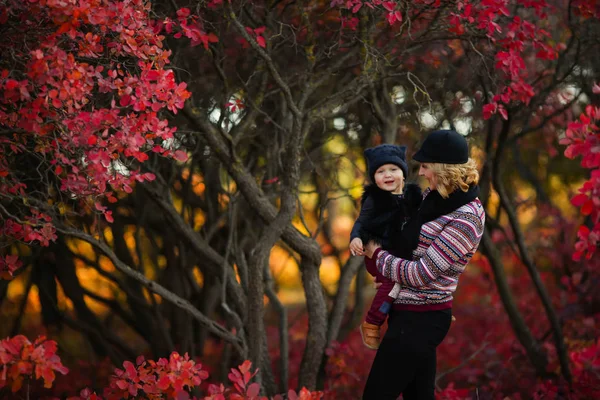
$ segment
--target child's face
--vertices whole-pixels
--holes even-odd
[[[391,192],[395,194],[399,194],[402,193],[404,181],[404,177],[403,172],[401,168],[394,164],[384,164],[375,171],[374,177],[375,183],[380,189]]]

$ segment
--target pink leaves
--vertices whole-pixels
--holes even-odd
[[[519,53],[513,50],[507,51],[501,51],[496,54],[496,68],[500,70],[507,71],[512,78],[518,77],[520,72],[525,66],[524,62],[522,58]]]
[[[392,1],[384,1],[383,3],[382,1],[382,6],[389,12],[393,12],[396,7],[396,2]]]
[[[190,16],[191,15],[191,11],[187,8],[182,8],[176,11],[178,18],[182,18],[184,19]]]
[[[258,371],[251,372],[252,364],[249,360],[245,360],[238,368],[231,368],[228,378],[233,385],[233,388],[227,388],[223,385],[217,385],[211,384],[209,387],[209,392],[210,396],[206,396],[205,400],[219,400],[223,399],[238,400],[268,400],[267,397],[260,396],[260,386],[257,382],[252,383],[251,381]],[[274,399],[278,399],[277,395]]]
[[[161,357],[158,361],[148,360],[139,355],[134,362],[124,360],[122,368],[116,368],[109,380],[109,384],[103,391],[104,399],[130,399],[139,398],[156,399],[163,398],[185,400],[201,398],[191,396],[192,391],[199,388],[210,376],[199,362],[192,360],[187,354],[183,355],[173,351],[168,359]],[[50,388],[55,380],[55,373],[68,374],[68,369],[63,366],[58,355],[56,342],[48,340],[41,335],[33,344],[25,336],[20,335],[0,341],[0,379],[0,389],[8,385],[14,393],[20,391],[26,379],[43,379],[45,388]],[[222,384],[209,384],[208,394],[200,399],[206,400],[269,400],[260,394],[261,386],[252,380],[258,371],[252,369],[252,363],[246,359],[238,368],[232,368],[228,378],[233,386],[227,387]],[[291,400],[319,400],[323,398],[323,392],[310,392],[306,387],[297,392],[290,389],[286,397]],[[78,396],[68,397],[68,400],[101,400],[102,398],[87,388],[80,391]],[[277,395],[271,400],[283,400],[282,395]]]
[[[228,102],[224,105],[229,108],[230,111],[235,113],[236,112],[245,108],[245,105],[243,100],[238,98],[235,98],[235,100],[231,102]]]
[[[600,108],[588,105],[577,121],[569,123],[564,138],[559,142],[567,147],[564,153],[566,157],[571,158],[581,156],[581,166],[591,170],[590,178],[578,189],[579,193],[570,200],[573,205],[580,208],[581,214],[588,217],[591,222],[591,229],[586,226],[580,226],[578,233],[578,241],[575,246],[575,251],[573,255],[573,260],[579,260],[583,257],[589,259],[595,254],[600,243],[600,131],[598,123],[600,119]]]
[[[390,1],[386,1],[382,2],[383,9],[384,7],[388,12],[386,18],[389,24],[392,25],[396,22],[402,22],[402,14],[400,10],[396,10],[396,6],[397,6],[396,2]]]
[[[507,120],[508,118],[508,114],[506,108],[501,104],[494,102],[490,103],[483,106],[483,118],[487,120],[488,119],[497,112],[499,112],[504,119]]]
[[[51,217],[34,208],[30,208],[28,211],[29,214],[23,217],[24,221],[17,221],[11,218],[5,219],[3,224],[0,227],[0,236],[5,236],[30,244],[38,244],[44,246],[48,246],[50,242],[57,240],[56,231],[52,223]],[[15,269],[19,267],[20,263],[11,256],[5,259],[3,268],[0,260],[0,270],[7,273],[11,276]]]
[[[176,352],[172,352],[168,359],[161,358],[156,362],[150,360],[146,361],[143,357],[138,357],[135,364],[128,361],[123,362],[124,369],[116,369],[109,386],[105,391],[105,397],[110,398],[126,398],[137,396],[141,389],[148,398],[162,398],[163,394],[166,398],[179,399],[190,399],[189,391],[200,384],[208,378],[208,373],[202,369],[202,365],[190,359],[188,355],[181,356]]]
[[[95,205],[96,210],[103,214],[107,222],[111,223],[115,221],[112,215],[112,211],[107,209],[107,207],[100,204],[101,203],[96,202]]]
[[[370,0],[369,1],[357,0],[333,0],[331,3],[331,7],[341,6],[341,7],[349,10],[352,14],[356,14],[365,6],[371,9],[374,9],[380,5],[385,11],[386,19],[389,25],[393,25],[397,22],[402,22],[403,18],[401,10],[398,8],[401,3],[394,1]],[[352,18],[348,20],[354,22],[349,25],[343,21],[343,26],[348,26],[353,30],[355,30],[358,23],[358,19]]]
[[[487,120],[488,119],[497,112],[498,107],[497,103],[489,103],[483,106],[483,118]]]
[[[310,392],[307,388],[303,387],[297,394],[294,390],[289,390],[288,395],[288,399],[291,400],[320,400],[324,396],[322,392]]]
[[[265,25],[254,29],[249,27],[245,27],[246,32],[252,37],[254,37],[254,38],[259,46],[265,48],[266,46],[266,41],[264,37],[262,36],[266,29]]]
[[[17,335],[17,336],[0,341],[0,368],[3,372],[0,376],[0,388],[10,386],[12,392],[14,393],[20,390],[24,380],[29,379],[35,380],[42,379],[46,388],[51,387],[55,378],[55,371],[64,375],[68,373],[68,369],[62,365],[59,357],[55,354],[57,350],[56,342],[47,339],[43,336],[38,337],[33,344],[24,335]]]
[[[13,278],[16,271],[22,266],[22,262],[19,259],[17,255],[9,255],[4,256],[0,255],[0,278],[2,279],[9,280]]]
[[[93,198],[100,205],[104,196],[115,199],[110,193],[114,190],[132,192],[135,183],[153,179],[154,175],[139,173],[140,164],[149,158],[148,153],[163,145],[164,140],[172,139],[176,128],[170,128],[166,119],[158,119],[158,113],[167,110],[176,113],[190,96],[185,84],[176,82],[173,72],[164,68],[169,61],[170,52],[164,48],[146,2],[136,1],[94,2],[91,6],[79,7],[77,2],[36,2],[13,2],[11,29],[19,36],[21,27],[27,27],[28,44],[14,46],[15,69],[0,71],[0,124],[26,131],[27,135],[15,136],[16,142],[0,146],[0,159],[4,159],[2,149],[9,149],[15,157],[21,151],[22,141],[39,153],[39,160],[53,160],[47,164],[59,180],[57,187],[72,199]],[[2,233],[13,240],[34,244],[47,245],[57,237],[52,222],[39,212],[22,207],[19,218],[27,223],[9,220],[0,228]],[[13,176],[10,165],[0,161],[0,191],[26,198],[30,190],[19,182],[3,178]],[[195,33],[199,23],[188,10],[181,10],[177,16],[188,25],[190,34]],[[12,276],[19,263],[11,257],[2,259],[4,276]],[[117,60],[126,58],[137,61],[137,67],[124,67]],[[111,212],[103,207],[97,208],[108,221],[112,221]],[[37,29],[40,18],[51,22],[43,29]],[[99,92],[108,102],[97,103]],[[207,35],[207,42],[216,42],[216,36]],[[169,156],[171,152],[154,151]],[[73,211],[90,211],[84,208]]]
[[[172,33],[174,27],[179,28],[179,32],[175,33],[173,37],[178,38],[185,36],[191,40],[191,45],[194,46],[202,44],[205,49],[209,49],[209,43],[218,43],[218,37],[213,33],[206,33],[198,16],[191,14],[191,11],[187,8],[181,8],[176,12],[178,25],[176,25],[174,21],[168,18],[163,21],[163,25],[167,33]]]
[[[507,107],[512,101],[528,104],[535,93],[534,88],[526,81],[528,64],[532,62],[531,57],[525,56],[533,49],[537,50],[536,58],[546,60],[556,59],[558,46],[553,44],[550,40],[548,32],[531,22],[524,20],[517,15],[511,18],[507,24],[500,25],[506,17],[510,16],[507,0],[486,0],[479,2],[462,1],[457,4],[458,12],[450,13],[449,24],[449,31],[457,35],[462,35],[468,32],[479,32],[487,37],[491,44],[495,44],[495,69],[501,72],[500,77],[504,79],[496,96],[501,96],[500,100],[494,98],[493,103],[503,102]],[[506,119],[506,110],[498,104],[489,104],[484,108],[484,118],[488,118],[498,111]],[[534,8],[537,14],[542,15],[548,6],[544,0],[537,1],[526,1],[524,7]]]
[[[177,161],[184,162],[188,160],[188,156],[186,152],[182,150],[178,150],[174,152],[173,157],[173,158],[177,160]]]
[[[388,23],[391,25],[393,25],[396,21],[398,22],[402,22],[402,15],[400,11],[398,10],[388,13],[387,18]]]
[[[246,360],[245,362],[236,369],[232,368],[228,376],[229,380],[233,383],[234,387],[238,393],[243,394],[248,390],[247,386],[252,378],[256,375],[257,371],[253,373],[250,372],[251,366],[252,365],[250,361]],[[259,393],[257,392],[255,396]]]
[[[206,34],[202,33],[200,35],[200,40],[203,45],[204,49],[208,49],[210,43],[216,43],[218,42],[218,38],[214,33],[210,33]]]
[[[356,31],[358,27],[359,23],[359,19],[355,17],[348,18],[344,17],[341,17],[341,20],[342,28],[347,28],[353,31]]]

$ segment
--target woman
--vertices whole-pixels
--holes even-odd
[[[424,193],[424,199],[416,215],[407,222],[398,237],[394,239],[396,246],[408,246],[414,248],[412,260],[395,257],[372,242],[365,246],[366,263],[386,277],[401,284],[402,289],[394,304],[388,320],[388,329],[379,348],[368,378],[363,395],[363,400],[395,400],[402,392],[404,400],[434,400],[436,368],[436,349],[448,332],[452,316],[452,294],[456,288],[459,277],[478,246],[483,233],[485,218],[483,206],[477,197],[479,190],[477,185],[479,177],[475,162],[469,158],[468,144],[463,136],[450,129],[431,132],[413,158],[421,163],[419,174],[428,180],[430,186]]]

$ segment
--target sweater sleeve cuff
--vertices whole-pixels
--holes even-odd
[[[372,259],[375,263],[381,251],[383,251],[382,248],[378,248],[374,251]]]
[[[378,256],[379,254],[382,250],[383,249],[379,248],[374,251],[373,256],[372,258],[365,257],[365,262],[368,270],[374,271],[378,271],[376,263],[377,263]]]

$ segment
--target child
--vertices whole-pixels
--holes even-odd
[[[361,203],[361,210],[352,230],[351,235],[350,251],[352,255],[362,255],[363,245],[373,240],[395,256],[411,259],[413,249],[407,248],[407,244],[399,241],[401,228],[411,215],[415,215],[422,199],[421,190],[418,185],[408,184],[404,191],[404,181],[408,171],[405,155],[406,146],[385,144],[372,148],[366,149],[364,153],[367,163],[368,173],[371,183],[365,187]],[[380,343],[380,328],[400,290],[400,285],[384,277],[376,271],[367,270],[375,278],[375,282],[381,282],[366,318],[360,328],[363,342],[368,348],[377,349]]]

